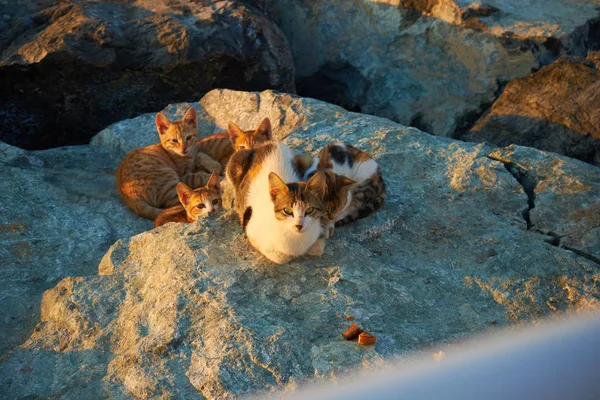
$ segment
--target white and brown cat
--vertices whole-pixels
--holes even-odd
[[[221,189],[219,174],[215,172],[211,176],[206,186],[195,189],[192,189],[182,182],[177,184],[176,189],[180,202],[181,203],[165,210],[159,214],[155,221],[155,227],[163,225],[169,222],[184,222],[191,223],[210,214],[219,212],[222,206]]]
[[[193,188],[205,186],[212,172],[222,172],[222,167],[220,163],[198,150],[197,119],[195,109],[190,107],[181,120],[170,121],[163,113],[158,113],[155,121],[160,143],[136,149],[127,154],[120,164],[116,172],[117,186],[123,200],[135,213],[145,218],[155,220],[158,215],[166,208],[176,205],[179,201],[176,189],[177,183],[182,182]]]
[[[241,150],[234,153],[229,162],[226,172],[227,178],[235,189],[235,209],[251,244],[270,260],[278,264],[284,264],[303,254],[316,255],[323,254],[324,242],[320,237],[322,230],[320,221],[323,214],[322,197],[326,188],[320,183],[324,182],[319,171],[307,183],[303,183],[294,156],[288,147],[278,142],[267,142],[251,150]]]
[[[332,237],[335,228],[368,216],[377,210],[383,205],[386,195],[386,187],[378,164],[369,154],[354,147],[343,143],[332,143],[324,148],[308,167],[307,159],[303,159],[299,168],[303,174],[304,179],[308,179],[318,171],[325,171],[323,178],[326,182],[327,189],[323,201],[326,214],[322,220],[325,238]]]

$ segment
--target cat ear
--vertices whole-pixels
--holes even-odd
[[[218,173],[214,172],[213,172],[210,177],[208,181],[206,186],[210,188],[214,188],[220,192],[221,191],[220,178]]]
[[[343,188],[348,186],[353,185],[356,183],[355,181],[344,176],[340,176],[342,177],[342,180],[340,186]]]
[[[278,175],[273,172],[271,172],[268,177],[269,181],[269,188],[270,194],[272,201],[275,201],[276,197],[280,194],[289,192],[289,189],[286,184]]]
[[[324,197],[327,192],[328,187],[326,174],[322,171],[318,171],[307,181],[306,186],[306,191],[311,191],[315,193],[320,197]]]
[[[235,146],[235,144],[238,138],[245,135],[244,131],[243,131],[236,125],[232,122],[231,121],[228,125],[228,130],[231,143]]]
[[[190,187],[185,184],[181,182],[179,182],[176,187],[176,190],[181,203],[184,207],[188,205],[190,200],[193,193],[193,191]]]
[[[196,110],[192,107],[190,107],[186,112],[183,118],[183,122],[186,124],[193,126],[195,128],[197,128],[197,123],[198,125]]]
[[[163,114],[159,112],[156,116],[155,122],[156,124],[157,130],[160,135],[163,135],[169,127],[171,125],[171,121]]]
[[[259,126],[256,130],[254,134],[255,137],[261,136],[261,135],[265,137],[266,140],[272,140],[272,131],[271,124],[269,118],[264,118]]]

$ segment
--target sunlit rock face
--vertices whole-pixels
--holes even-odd
[[[27,149],[40,149],[88,142],[93,135],[113,122],[162,108],[166,104],[178,101],[194,101],[215,87],[249,90],[273,89],[294,92],[294,65],[289,46],[281,31],[258,10],[239,1],[171,1],[155,0],[115,1],[40,1],[24,0],[0,4],[0,132],[0,140]]]
[[[351,110],[385,117],[436,135],[453,137],[466,131],[493,102],[506,81],[527,75],[565,53],[585,56],[588,50],[598,48],[599,13],[596,8],[600,3],[583,0],[530,1],[414,0],[371,0],[333,1],[276,0],[271,2],[255,1],[277,22],[290,42],[296,66],[298,92],[302,95],[329,101]]]
[[[502,94],[489,110],[462,139],[472,141],[486,141],[498,145],[517,144],[559,153],[600,166],[600,52],[590,53],[587,59],[576,57],[560,59],[530,76],[509,82]]]
[[[256,93],[214,90],[197,103],[201,136],[221,130],[232,120],[243,129],[253,129],[265,116],[272,120],[275,135],[297,151],[314,154],[332,140],[343,140],[371,153],[380,165],[387,185],[387,202],[376,214],[337,230],[321,257],[301,257],[283,266],[271,264],[250,246],[235,215],[229,212],[191,224],[168,224],[155,230],[120,204],[111,174],[124,154],[132,148],[155,142],[152,113],[117,123],[100,132],[88,146],[32,152],[3,147],[4,192],[17,185],[19,194],[3,205],[1,231],[3,258],[10,268],[2,268],[3,287],[14,286],[14,298],[1,298],[2,321],[9,321],[20,295],[34,299],[27,332],[21,331],[0,362],[0,395],[10,397],[121,398],[231,398],[264,390],[292,390],[305,379],[331,379],[346,371],[371,367],[412,350],[458,340],[497,327],[517,325],[552,315],[598,308],[600,267],[597,240],[600,183],[596,167],[554,154],[513,146],[504,149],[432,136],[381,118],[356,114],[322,102],[269,91]],[[343,340],[341,334],[350,324],[349,317],[378,338],[376,346],[364,347]],[[30,277],[41,270],[64,279],[43,294]],[[30,245],[29,254],[15,254],[15,247],[27,235],[37,235],[40,245]],[[172,104],[165,111],[169,117],[181,117],[189,104]],[[1,336],[10,337],[5,324]]]

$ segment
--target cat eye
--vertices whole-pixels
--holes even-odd
[[[314,207],[310,207],[306,209],[305,212],[306,215],[312,214],[314,211]]]
[[[283,210],[286,215],[291,215],[289,216],[293,215],[293,211],[292,210],[288,208],[284,208]]]
[[[212,201],[212,205],[213,204],[215,205],[219,203],[219,199],[215,199]]]
[[[192,138],[191,134],[190,136],[188,136],[186,137],[186,141],[190,141]]]
[[[200,204],[196,207],[200,209],[201,209],[205,208],[205,204],[203,203]]]
[[[246,146],[244,145],[241,145],[237,146],[237,148],[238,150],[242,150],[246,148]]]
[[[176,139],[172,139],[171,141],[176,144],[178,143],[178,140]]]

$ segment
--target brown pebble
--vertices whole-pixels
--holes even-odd
[[[353,321],[354,319],[354,317],[352,316],[346,316],[345,319],[349,321]]]
[[[342,337],[343,336],[345,340],[352,340],[357,338],[363,332],[361,328],[354,322],[346,331],[342,333]]]
[[[358,344],[363,345],[374,345],[376,342],[376,337],[372,335],[367,332],[362,332],[358,337]]]

